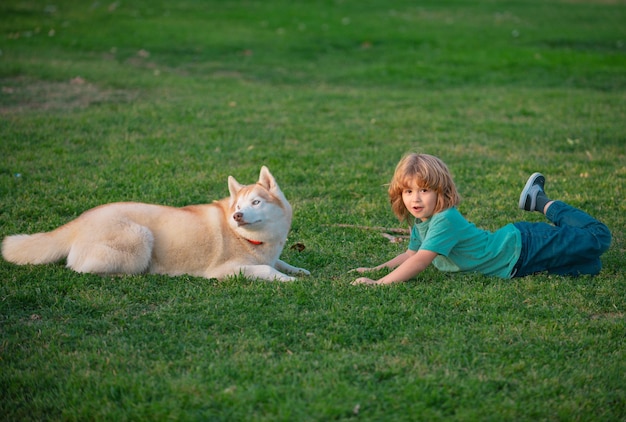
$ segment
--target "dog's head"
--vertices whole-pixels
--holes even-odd
[[[277,236],[284,239],[290,228],[292,215],[292,209],[268,168],[264,166],[261,169],[258,182],[253,185],[242,185],[236,181],[234,177],[229,176],[228,181],[230,196],[230,225],[244,236],[247,234],[256,236],[255,240],[266,242]]]

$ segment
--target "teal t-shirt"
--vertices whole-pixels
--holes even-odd
[[[452,207],[436,214],[426,221],[417,220],[412,230],[409,249],[413,251],[424,249],[438,254],[433,263],[440,271],[459,272],[476,272],[487,275],[492,275],[504,278],[510,278],[512,270],[519,258],[521,250],[521,233],[513,224],[509,224],[494,232],[478,228],[474,224],[467,221],[456,208]]]

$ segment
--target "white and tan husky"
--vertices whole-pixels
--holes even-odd
[[[287,276],[284,272],[308,275],[308,270],[291,266],[279,259],[291,225],[292,209],[267,167],[262,166],[257,184],[245,186],[238,183],[231,175],[228,179],[230,197],[208,204],[186,206],[182,208],[129,202],[106,204],[87,211],[74,220],[50,232],[6,237],[2,244],[2,254],[5,260],[18,264],[41,264],[55,262],[67,257],[67,266],[78,272],[102,274],[127,274],[152,273],[174,275],[184,274],[219,279],[240,274],[248,277],[269,280],[292,281],[295,277]]]

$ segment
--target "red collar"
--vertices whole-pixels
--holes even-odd
[[[260,245],[264,243],[261,241],[246,239],[248,242],[254,245]]]

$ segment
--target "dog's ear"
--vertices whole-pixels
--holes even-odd
[[[281,204],[285,209],[290,219],[292,214],[292,210],[290,205],[277,183],[273,176],[267,167],[263,166],[261,169],[258,183],[266,189],[275,197],[279,200]]]
[[[278,189],[277,183],[276,183],[275,179],[266,166],[262,166],[259,177],[258,183],[262,186],[266,188],[267,190],[272,191]]]
[[[237,194],[243,187],[234,177],[230,176],[228,178],[228,187],[230,194],[231,199],[235,197]]]

